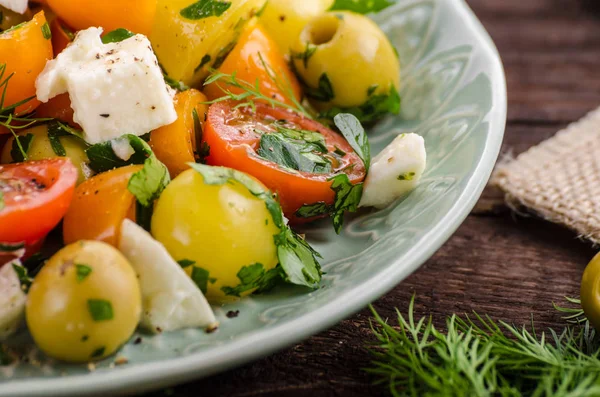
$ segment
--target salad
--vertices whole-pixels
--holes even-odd
[[[138,328],[154,334],[192,327],[213,332],[219,327],[211,306],[266,292],[278,284],[296,284],[308,292],[319,287],[322,275],[319,253],[294,228],[329,216],[336,232],[341,233],[345,214],[365,207],[386,208],[416,186],[426,166],[424,139],[413,133],[400,134],[382,151],[373,157],[365,127],[400,111],[400,59],[387,37],[366,14],[384,9],[389,1],[314,0],[139,0],[134,1],[56,0],[0,0],[0,342],[26,326],[37,346],[51,358],[72,362],[88,362],[114,355]]]

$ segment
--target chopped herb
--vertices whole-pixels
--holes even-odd
[[[367,171],[369,170],[371,160],[370,147],[369,141],[366,133],[359,120],[354,115],[345,113],[340,113],[334,117],[334,122],[342,134],[346,139],[350,145],[359,156],[363,162]]]
[[[119,28],[105,34],[102,38],[102,43],[106,44],[120,42],[136,35],[132,32],[124,28]]]
[[[28,159],[28,153],[31,147],[34,138],[34,134],[28,133],[23,136],[17,136],[13,141],[11,151],[11,157],[15,163],[27,161]]]
[[[187,19],[193,20],[197,20],[206,18],[211,17],[218,17],[220,16],[231,7],[231,2],[226,1],[214,0],[199,0],[194,3],[180,11],[180,15]]]
[[[29,277],[27,269],[24,267],[19,263],[14,262],[13,261],[12,266],[15,272],[18,277],[21,287],[24,292],[28,292],[29,289],[33,280],[31,277]]]
[[[89,312],[94,321],[98,322],[103,321],[112,320],[114,316],[113,312],[113,308],[111,302],[107,300],[97,299],[88,299],[87,304]]]
[[[338,10],[345,10],[363,14],[371,13],[375,13],[380,11],[394,4],[394,2],[387,0],[336,0],[330,9],[331,11]]]
[[[62,31],[63,31],[70,41],[73,41],[75,37],[75,35],[73,31],[69,28],[63,24],[59,24],[59,25]]]
[[[172,88],[181,91],[185,91],[189,89],[190,87],[185,84],[181,81],[177,81],[167,75],[167,74],[163,73],[163,76],[166,84],[167,84]]]
[[[44,39],[48,40],[52,38],[52,34],[49,26],[47,22],[46,22],[42,25],[41,29]]]
[[[18,250],[22,249],[25,247],[25,243],[21,242],[22,243],[0,243],[0,252],[14,252]]]
[[[278,266],[265,272],[264,266],[260,263],[256,263],[249,266],[243,266],[237,274],[237,276],[241,283],[238,286],[234,287],[225,286],[221,288],[225,295],[239,297],[242,293],[254,290],[258,293],[267,291],[273,288],[282,277],[281,268]]]
[[[203,56],[199,65],[194,69],[194,73],[198,72],[201,69],[210,62],[212,58],[211,57],[209,54],[207,54]]]
[[[3,34],[14,31],[21,28],[29,22],[25,21],[13,26],[8,29],[4,30],[2,33]]]
[[[261,135],[259,147],[256,153],[262,158],[280,165],[285,168],[293,170],[314,173],[326,173],[331,171],[331,162],[326,158],[311,151],[312,145],[308,145],[308,150],[306,143],[298,143],[297,141],[286,139],[278,134],[270,133]]]
[[[214,62],[212,66],[213,69],[217,69],[222,65],[226,58],[233,49],[237,43],[238,37],[237,37],[227,45],[221,49],[215,58]]]
[[[81,342],[86,342],[89,338],[89,336],[87,335],[83,335],[81,339]]]
[[[197,262],[192,260],[187,259],[183,259],[179,261],[176,262],[183,268],[186,268],[195,264]]]
[[[415,173],[416,172],[406,172],[408,173],[404,173],[398,176],[397,180],[406,181],[410,181],[414,179]]]
[[[60,123],[56,122],[48,124],[48,138],[51,146],[54,152],[57,156],[64,157],[67,155],[66,151],[59,138],[59,137],[64,136],[70,136],[71,134],[63,129]]]
[[[301,218],[310,218],[327,214],[331,211],[331,207],[324,202],[319,202],[312,204],[304,205],[296,211],[295,215]]]
[[[370,86],[369,87],[367,91],[367,96],[369,97],[376,91],[379,86],[378,84],[374,84]]]
[[[344,113],[348,113],[354,115],[361,123],[367,123],[377,121],[387,114],[397,114],[400,112],[401,104],[401,99],[395,87],[393,84],[388,94],[383,94],[371,95],[363,105],[355,107],[346,108],[334,107],[325,111],[320,113],[319,116],[324,119],[333,119],[337,114]]]
[[[92,268],[87,265],[83,264],[77,264],[75,265],[76,269],[76,276],[77,282],[81,282],[87,278],[91,273],[92,272]]]
[[[238,316],[240,312],[241,311],[237,310],[234,311],[231,310],[227,312],[226,315],[227,318],[234,318],[238,317]]]
[[[203,141],[203,131],[199,116],[196,109],[193,109],[192,113],[194,122],[194,133],[197,144],[197,148],[198,162],[202,163],[206,163],[206,159],[210,154],[210,147],[207,142]]]
[[[297,59],[302,60],[303,64],[305,68],[308,68],[308,62],[309,60],[316,51],[317,50],[317,46],[312,45],[309,41],[308,43],[307,41],[305,50],[302,52],[298,52],[292,51],[291,54],[291,58],[293,59]]]
[[[105,352],[105,347],[103,346],[98,348],[91,354],[91,358],[98,358],[103,356]]]
[[[312,99],[322,102],[326,102],[330,101],[335,98],[334,90],[331,82],[325,72],[320,76],[318,84],[318,88],[314,88],[309,86],[306,87],[306,96]]]
[[[128,189],[137,199],[143,206],[150,206],[159,196],[170,181],[170,179],[168,171],[164,164],[162,163],[153,155],[145,160],[143,169],[132,175],[132,176],[128,184]]]
[[[312,288],[317,288],[322,276],[320,265],[317,259],[320,255],[315,251],[285,223],[281,207],[270,192],[252,178],[241,172],[223,167],[214,167],[191,163],[188,165],[203,176],[204,183],[210,185],[221,185],[233,182],[239,183],[246,187],[254,196],[262,200],[270,214],[274,225],[281,231],[273,237],[277,248],[279,263],[284,273],[283,278],[287,282]],[[271,278],[272,283],[262,286],[261,290],[275,283],[275,278]]]
[[[337,146],[335,146],[335,148],[334,153],[342,157],[344,157],[347,153]]]
[[[198,287],[202,292],[204,294],[206,294],[208,286],[208,281],[212,284],[216,283],[216,278],[209,278],[209,271],[199,267],[194,266],[192,270],[191,278]]]
[[[93,145],[85,151],[89,159],[89,165],[91,169],[99,173],[132,164],[143,164],[149,158],[154,155],[149,145],[141,138],[131,134],[127,134],[117,139],[122,140],[127,140],[134,152],[128,160],[124,160],[116,155],[113,149],[112,141],[105,142]]]

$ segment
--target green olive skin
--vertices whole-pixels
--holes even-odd
[[[306,25],[292,49],[293,65],[300,78],[308,87],[317,89],[325,76],[330,82],[333,93],[326,101],[311,94],[311,89],[307,90],[307,95],[315,107],[322,111],[334,107],[349,108],[363,105],[371,95],[388,95],[393,87],[398,92],[400,85],[400,64],[394,48],[386,36],[376,24],[365,16],[350,12],[327,12],[313,19]]]
[[[78,185],[95,174],[89,167],[88,164],[89,160],[85,152],[86,148],[86,144],[78,138],[73,136],[62,136],[58,138],[66,151],[66,157],[70,158],[72,162],[77,168],[79,174],[77,183]],[[27,153],[29,160],[39,160],[59,157],[54,151],[48,137],[48,125],[42,125],[21,131],[17,134],[20,136],[25,136],[32,133],[33,137],[31,145]],[[12,146],[13,148],[14,137],[10,137],[5,144],[0,157],[0,163],[7,164],[14,161],[11,154]]]
[[[590,261],[585,270],[582,277],[580,291],[581,306],[590,322],[596,329],[600,329],[600,252]]]

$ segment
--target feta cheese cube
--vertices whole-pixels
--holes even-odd
[[[127,133],[139,136],[164,125],[170,124],[176,120],[177,116],[173,102],[173,92],[165,83],[162,73],[148,39],[144,36],[139,34],[120,42],[103,44],[100,37],[102,28],[89,28],[78,33],[73,43],[54,59],[48,62],[36,82],[37,98],[43,102],[68,91],[74,113],[74,121],[81,125],[84,131],[83,136],[88,143],[95,144],[113,139]]]
[[[426,167],[426,152],[423,138],[416,134],[411,133],[398,135],[383,151],[373,158],[369,172],[365,181],[363,193],[360,204],[361,207],[370,206],[378,208],[384,208],[402,196],[415,188]]]
[[[8,9],[20,14],[24,14],[26,12],[28,5],[28,0],[0,0],[0,6],[2,6]]]

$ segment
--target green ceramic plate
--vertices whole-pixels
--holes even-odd
[[[194,329],[155,336],[144,336],[141,344],[128,343],[121,353],[130,360],[128,364],[115,367],[112,358],[99,363],[95,371],[90,372],[87,367],[61,364],[46,358],[35,349],[25,332],[9,343],[27,352],[27,360],[0,368],[0,396],[33,396],[132,393],[161,387],[212,374],[274,352],[335,324],[391,289],[432,255],[456,229],[473,207],[488,179],[498,154],[504,132],[506,113],[506,88],[501,62],[492,42],[478,21],[462,0],[402,0],[375,17],[397,48],[402,62],[403,86],[401,90],[403,109],[400,117],[389,117],[371,130],[370,135],[374,153],[378,152],[400,132],[415,131],[425,138],[428,156],[428,168],[418,188],[402,201],[380,212],[366,212],[348,220],[342,234],[337,237],[327,221],[306,230],[310,242],[323,256],[325,274],[321,289],[312,292],[292,287],[282,287],[266,295],[253,297],[215,309],[222,325],[218,332],[210,334]],[[240,310],[239,318],[229,319],[224,314],[229,310]]]

